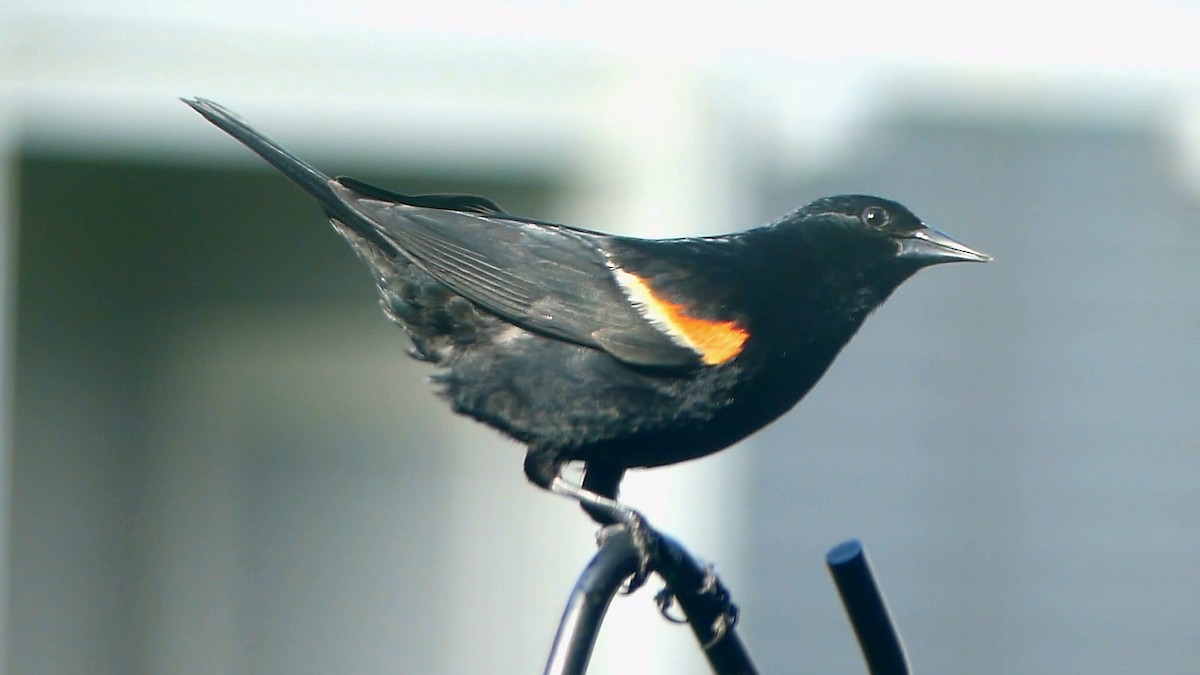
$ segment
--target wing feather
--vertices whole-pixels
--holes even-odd
[[[643,318],[614,277],[614,268],[605,251],[607,236],[563,226],[510,217],[497,209],[490,213],[468,198],[442,197],[446,202],[471,204],[469,212],[409,203],[393,192],[357,189],[362,183],[334,184],[336,194],[362,221],[350,224],[372,240],[383,241],[458,294],[490,312],[528,330],[606,351],[622,361],[640,366],[671,367],[696,366],[698,354]]]

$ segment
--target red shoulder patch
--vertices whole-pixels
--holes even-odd
[[[691,316],[686,305],[669,301],[656,295],[644,279],[618,268],[613,271],[618,282],[644,318],[664,332],[677,343],[694,351],[706,365],[717,365],[727,362],[740,354],[750,333],[736,321],[715,321]]]

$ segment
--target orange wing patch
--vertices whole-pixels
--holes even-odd
[[[646,319],[669,336],[674,342],[695,352],[706,365],[717,365],[735,358],[741,351],[750,334],[735,321],[714,321],[695,317],[688,314],[686,305],[671,302],[656,296],[644,279],[616,267],[614,273],[617,280],[630,299]]]

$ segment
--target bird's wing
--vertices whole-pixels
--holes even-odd
[[[639,366],[682,367],[698,365],[705,355],[645,312],[646,298],[637,296],[642,289],[629,279],[604,250],[604,235],[508,216],[487,199],[464,196],[403,196],[342,177],[333,187],[339,197],[363,222],[346,224],[353,228],[370,227],[364,235],[376,241],[384,241],[459,295],[516,325],[541,334],[603,350],[625,362]]]

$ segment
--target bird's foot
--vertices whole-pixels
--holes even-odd
[[[676,600],[674,595],[666,585],[654,596],[654,601],[662,616],[671,623],[680,624],[684,624],[688,623],[686,616],[673,616],[670,611],[675,604]]]
[[[709,564],[705,566],[705,573],[703,581],[699,590],[699,595],[707,597],[712,603],[722,606],[711,624],[712,637],[702,648],[706,650],[722,640],[737,623],[739,615],[738,607],[732,601],[730,594],[725,588],[716,574],[714,565]]]
[[[706,650],[721,641],[734,627],[738,621],[739,611],[716,574],[714,565],[709,564],[704,567],[704,575],[699,585],[691,594],[693,607],[697,599],[701,600],[709,606],[707,612],[713,617],[710,625],[711,637],[702,647]],[[664,618],[673,623],[688,623],[686,616],[681,617],[673,616],[670,611],[678,600],[669,587],[664,587],[655,597],[655,602]]]
[[[628,532],[638,558],[637,569],[628,581],[623,593],[627,595],[633,593],[645,584],[650,574],[654,570],[660,555],[659,546],[661,539],[657,531],[653,529],[639,512],[622,506],[623,510],[618,517],[618,522],[601,528],[596,534],[597,544],[602,546],[610,537],[622,532]]]
[[[705,565],[701,575],[698,565],[679,544],[655,530],[639,512],[613,499],[585,489],[558,476],[548,485],[551,491],[577,500],[613,524],[600,529],[596,540],[602,545],[613,536],[627,532],[638,554],[638,567],[628,582],[624,593],[632,593],[645,584],[651,572],[656,572],[667,581],[669,587],[656,595],[655,600],[667,620],[679,621],[667,613],[676,601],[691,615],[711,617],[709,628],[711,635],[704,648],[708,649],[724,639],[738,622],[738,610],[729,593],[720,581],[712,565]]]
[[[635,510],[615,500],[585,489],[566,480],[560,476],[554,478],[550,485],[551,491],[564,496],[570,497],[589,507],[591,511],[599,514],[614,524],[603,527],[597,534],[597,542],[602,545],[607,539],[621,531],[627,531],[637,552],[639,561],[638,568],[626,586],[625,593],[629,595],[645,584],[650,572],[654,571],[659,554],[660,535],[649,524],[643,515]]]

